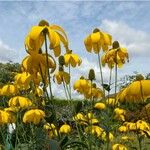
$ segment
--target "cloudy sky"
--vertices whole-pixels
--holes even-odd
[[[85,49],[83,42],[84,38],[96,27],[112,35],[113,40],[118,40],[122,46],[126,47],[128,50],[130,58],[130,63],[125,64],[123,68],[119,70],[119,77],[122,77],[128,74],[133,74],[134,70],[135,71],[146,74],[150,72],[149,66],[150,62],[150,2],[144,2],[140,1],[134,2],[113,2],[105,1],[107,2],[99,1],[96,2],[92,1],[75,1],[77,2],[69,1],[56,1],[42,2],[35,1],[37,2],[0,2],[0,21],[1,19],[0,28],[0,62],[6,62],[10,61],[17,62],[21,62],[22,58],[25,57],[26,53],[24,47],[24,40],[26,35],[32,26],[36,25],[41,19],[45,19],[51,24],[55,24],[59,25],[64,28],[68,36],[70,42],[70,46],[74,53],[79,54],[83,61],[82,66],[72,71],[73,75],[73,80],[78,79],[80,75],[87,75],[89,68],[94,68],[96,72],[97,80],[99,80],[99,71],[98,66],[97,59],[96,55],[92,54],[88,54]],[[109,72],[107,68],[103,70],[105,81],[106,83],[108,80]],[[58,92],[55,93],[58,95],[62,93],[62,89]],[[54,90],[55,92],[57,88],[55,86]]]

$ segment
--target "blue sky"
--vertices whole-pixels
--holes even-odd
[[[126,47],[128,50],[130,58],[130,63],[125,65],[120,71],[120,77],[128,74],[132,74],[134,70],[142,73],[146,73],[150,72],[149,66],[150,62],[150,6],[150,2],[139,2],[141,1],[133,2],[115,2],[105,1],[107,2],[99,1],[96,2],[92,1],[69,1],[64,1],[34,2],[14,2],[0,2],[0,21],[1,19],[0,28],[0,62],[6,62],[9,60],[16,62],[21,62],[22,58],[26,55],[24,48],[24,40],[26,35],[33,25],[37,25],[41,19],[46,19],[51,24],[57,24],[63,27],[67,34],[70,42],[70,46],[74,51],[74,52],[79,54],[83,60],[82,67],[77,69],[74,79],[79,77],[80,74],[85,75],[92,66],[98,74],[97,62],[95,58],[98,58],[93,54],[88,54],[84,47],[83,41],[86,36],[96,27],[98,27],[104,31],[112,35],[113,40],[118,40],[122,46]],[[105,81],[108,77],[108,71],[107,67],[104,71]]]

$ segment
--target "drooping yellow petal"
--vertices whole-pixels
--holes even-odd
[[[67,36],[64,30],[62,30],[64,29],[57,25],[51,25],[48,27],[54,30],[59,30],[57,31],[62,32],[66,40],[67,41],[68,41]]]
[[[45,27],[41,26],[33,26],[30,32],[29,33],[29,37],[33,40],[37,40],[40,36],[44,36],[42,33],[43,30],[47,28],[44,26]]]
[[[58,34],[54,31],[49,28],[48,27],[49,31],[48,29],[49,34],[48,35],[50,42],[50,49],[53,49],[59,46],[60,44],[60,39]]]
[[[92,32],[91,37],[92,44],[96,44],[100,41],[101,35],[100,37],[100,32],[95,32],[97,33],[93,33]]]
[[[91,37],[89,35],[86,39],[85,37],[84,43],[87,51],[91,53],[92,49],[92,44]]]

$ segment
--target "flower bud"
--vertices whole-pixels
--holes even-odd
[[[90,79],[88,80],[92,80],[90,81],[95,80],[95,73],[93,69],[90,69],[88,78]]]
[[[82,75],[80,78],[81,79],[85,79]]]
[[[113,49],[116,49],[120,47],[119,44],[119,42],[118,41],[114,41],[113,44]]]
[[[38,25],[41,26],[49,26],[49,23],[45,20],[41,20]]]
[[[95,88],[97,87],[95,82],[94,84],[93,82],[92,87]]]
[[[59,58],[59,65],[63,66],[65,63],[64,55],[63,57],[62,54]]]
[[[63,66],[59,65],[59,71],[64,71]]]
[[[93,31],[93,33],[96,33],[101,31],[97,28],[96,27]]]
[[[137,76],[136,74],[136,81],[140,81],[144,79],[143,75],[142,74],[138,74]]]

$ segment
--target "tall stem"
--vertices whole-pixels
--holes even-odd
[[[100,72],[101,80],[101,84],[103,88],[104,98],[105,96],[105,91],[103,85],[104,81],[103,83],[103,78],[102,67],[100,61],[100,52],[98,52],[98,60]]]
[[[117,101],[117,97],[116,92],[117,94],[117,79],[118,73],[117,60],[117,52],[116,50],[115,57],[115,102],[114,107]]]
[[[69,89],[70,95],[70,101],[72,97],[71,94],[71,68],[69,63],[69,72],[70,80],[69,87],[70,91]]]
[[[52,78],[50,76],[48,64],[48,54],[47,41],[46,33],[44,33],[45,40],[45,44],[46,56],[46,58],[47,70],[48,76],[49,88],[50,92],[49,90],[50,94],[51,100],[53,99],[52,89],[51,86],[51,82],[50,78]]]

